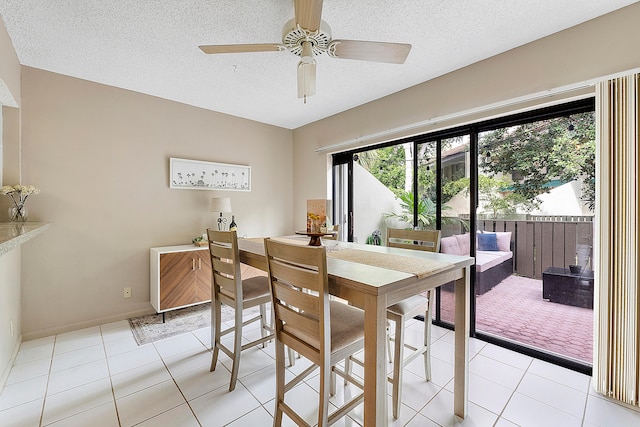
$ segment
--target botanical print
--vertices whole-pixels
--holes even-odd
[[[222,190],[247,191],[251,191],[251,166],[216,163],[201,161],[174,158],[170,158],[170,188],[189,189]]]

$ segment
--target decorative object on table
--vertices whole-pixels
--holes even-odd
[[[375,245],[380,246],[381,244],[381,231],[377,229],[375,230],[374,230],[370,236],[368,236],[365,243],[371,245]]]
[[[211,203],[210,212],[219,212],[220,214],[217,220],[218,228],[219,231],[224,231],[226,227],[227,219],[223,216],[223,212],[232,212],[231,207],[230,198],[212,198]]]
[[[12,202],[12,206],[8,209],[9,221],[14,222],[26,222],[28,213],[25,204],[28,197],[33,194],[37,194],[41,191],[36,187],[32,185],[24,185],[18,184],[14,186],[3,186],[0,190],[0,194],[8,196]]]
[[[218,190],[245,191],[251,191],[251,167],[243,165],[226,164],[176,158],[170,158],[170,188],[181,189]]]
[[[310,240],[308,244],[310,246],[322,246],[322,244],[321,237],[326,236],[333,236],[334,232],[315,232],[311,231],[311,232],[306,231],[302,230],[304,231],[296,231],[295,234],[301,235],[305,235],[310,237]]]
[[[237,231],[237,225],[235,221],[235,217],[233,214],[232,217],[231,222],[229,226],[229,231]]]
[[[327,208],[329,201],[325,199],[308,199],[307,202],[307,232],[320,233],[322,225],[326,227],[327,217]]]
[[[207,240],[202,237],[204,236],[199,236],[192,239],[192,243],[196,246],[200,247],[204,247],[208,245],[208,244]]]

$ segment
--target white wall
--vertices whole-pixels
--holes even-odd
[[[355,192],[354,197],[354,241],[361,243],[365,243],[368,236],[370,236],[375,229],[380,230],[381,234],[381,239],[383,246],[386,238],[386,228],[389,226],[396,228],[403,228],[411,225],[393,218],[384,219],[383,213],[401,213],[400,201],[395,196],[393,192],[389,189],[370,173],[355,162],[353,171]]]
[[[20,327],[21,309],[20,286],[20,270],[21,260],[20,253],[21,249],[18,247],[1,256],[0,254],[0,391],[5,382],[11,368],[13,357],[15,357],[20,341],[21,328]]]
[[[545,193],[539,196],[541,203],[539,208],[529,213],[539,215],[558,215],[573,216],[594,215],[580,199],[582,192],[581,181],[573,181],[552,189],[549,193]]]

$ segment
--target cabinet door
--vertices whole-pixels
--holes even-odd
[[[193,253],[197,263],[196,286],[196,299],[198,302],[211,300],[212,272],[209,250],[193,251]]]
[[[196,256],[192,251],[160,254],[160,309],[164,310],[191,304],[197,302],[195,288],[195,284],[197,269],[197,263]]]

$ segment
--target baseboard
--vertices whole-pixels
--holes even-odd
[[[22,342],[22,336],[19,336],[13,349],[12,354],[7,364],[3,369],[2,374],[0,377],[0,394],[1,394],[13,366]]]
[[[22,336],[24,341],[28,341],[36,339],[73,331],[79,330],[128,319],[134,317],[155,313],[153,308],[149,307],[149,308],[100,318],[47,329],[25,333]]]

